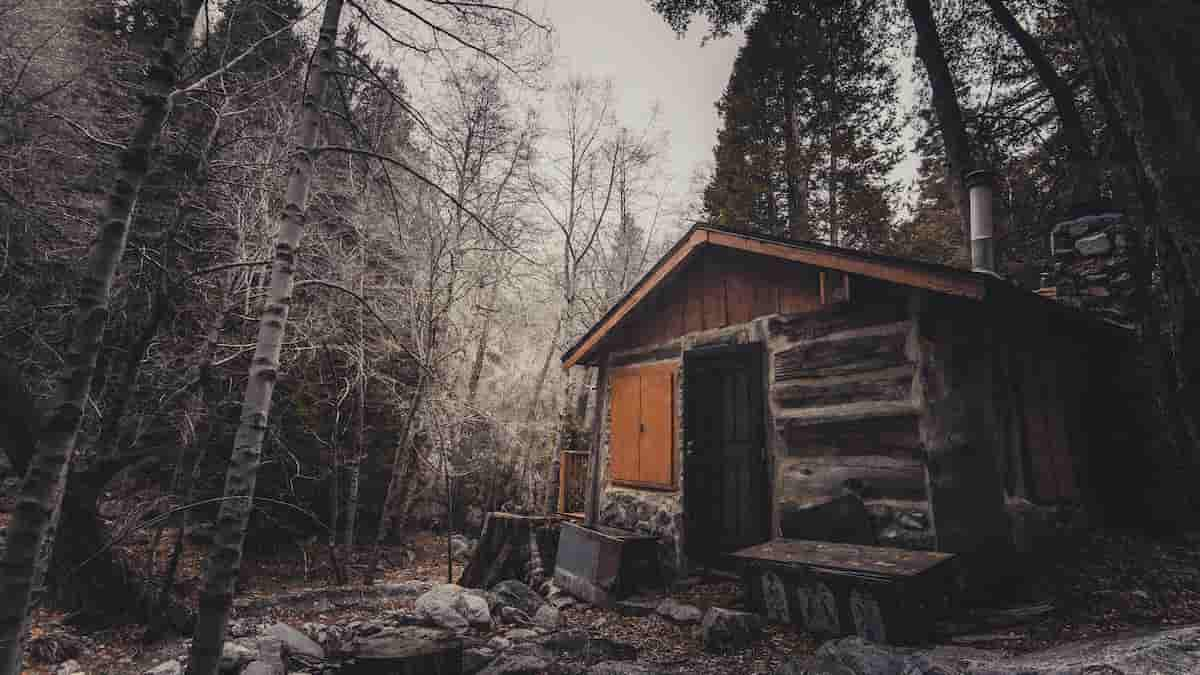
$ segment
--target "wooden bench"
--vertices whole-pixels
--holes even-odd
[[[750,606],[771,621],[795,624],[811,634],[823,637],[857,635],[874,642],[899,644],[923,642],[929,638],[935,618],[945,610],[953,590],[957,567],[954,554],[839,543],[783,539],[777,539],[730,554],[738,563]]]

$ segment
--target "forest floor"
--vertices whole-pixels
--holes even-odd
[[[1091,638],[1120,635],[1133,629],[1160,628],[1200,623],[1200,538],[1157,539],[1130,533],[1097,533],[1036,562],[1020,584],[1007,593],[1002,604],[1016,613],[973,610],[954,618],[952,629],[940,642],[1017,654]],[[659,616],[629,617],[582,604],[563,610],[564,628],[583,628],[593,635],[637,646],[640,661],[665,671],[697,675],[711,673],[767,673],[790,657],[811,653],[820,642],[787,626],[768,626],[765,638],[742,653],[715,656],[703,650],[697,625],[678,625]],[[271,601],[292,591],[332,585],[332,572],[321,546],[312,544],[277,555],[246,560],[241,600],[258,598],[255,611],[239,613],[245,620],[259,624],[283,621],[299,627],[306,622],[339,623],[377,618],[381,612],[410,609],[412,598],[397,598],[358,607],[311,600],[297,603]],[[84,651],[73,656],[88,673],[138,674],[158,663],[185,654],[188,641],[178,639],[147,646],[142,639],[143,627],[125,624],[83,634]],[[392,564],[383,569],[382,581],[392,583],[416,579],[440,584],[447,580],[446,538],[423,531],[412,536],[412,556],[394,548],[387,553]],[[672,596],[704,610],[711,606],[738,608],[741,599],[736,582],[712,576]],[[78,631],[61,626],[62,615],[40,610],[36,613],[33,637]],[[198,591],[199,558],[193,555],[184,566],[183,586]],[[35,664],[30,673],[54,673],[54,665]],[[356,559],[348,564],[353,578],[361,578],[361,565]],[[453,563],[453,579],[462,572],[461,562]],[[1015,617],[1015,625],[1004,625],[1004,619]],[[123,547],[133,555],[136,543]]]

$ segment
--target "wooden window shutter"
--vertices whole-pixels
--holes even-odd
[[[671,364],[631,368],[613,376],[611,399],[610,473],[612,481],[650,487],[673,487],[675,483],[675,366]]]
[[[644,483],[665,486],[673,485],[674,436],[673,414],[674,392],[674,373],[667,369],[652,369],[644,373],[641,378],[642,410],[642,422],[639,457],[639,481]]]
[[[641,385],[639,373],[629,372],[615,376],[612,384],[610,458],[611,479],[618,481],[637,481],[641,416]]]

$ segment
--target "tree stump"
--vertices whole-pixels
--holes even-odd
[[[501,581],[512,579],[523,581],[536,590],[553,571],[557,549],[558,521],[556,517],[527,516],[493,511],[487,515],[479,541],[458,582],[460,586],[486,589]]]

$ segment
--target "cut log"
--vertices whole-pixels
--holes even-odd
[[[479,542],[458,583],[463,587],[488,588],[504,580],[521,580],[536,589],[544,579],[546,569],[553,569],[557,549],[558,521],[556,517],[525,516],[500,512],[492,512],[487,515]]]

